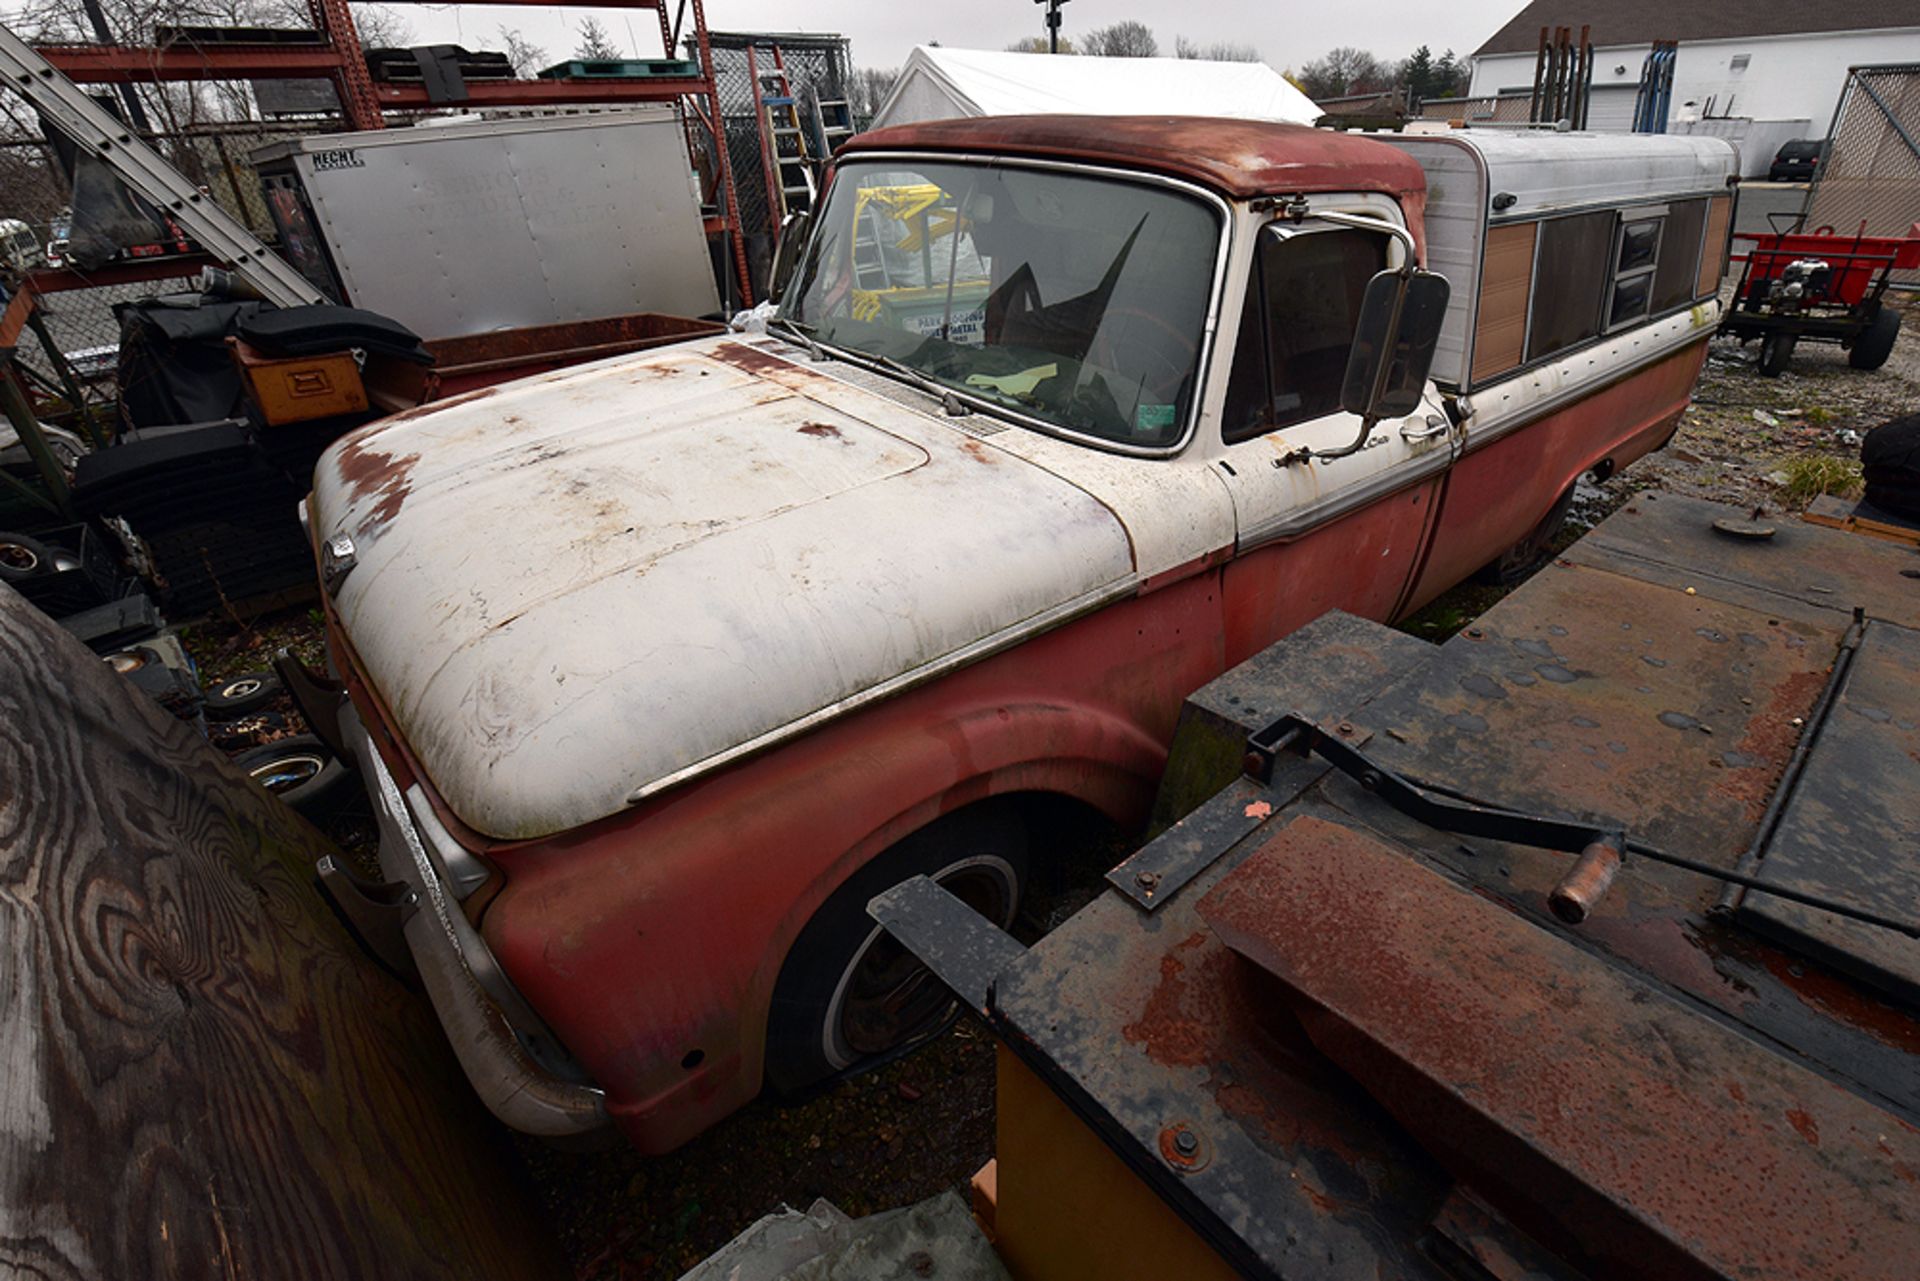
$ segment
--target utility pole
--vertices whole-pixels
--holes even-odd
[[[1067,0],[1035,0],[1035,3],[1045,4],[1047,8],[1045,23],[1049,32],[1049,54],[1059,53],[1059,32],[1061,24],[1060,6]]]

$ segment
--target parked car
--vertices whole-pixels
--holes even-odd
[[[1775,182],[1811,182],[1822,158],[1826,155],[1830,145],[1826,140],[1796,139],[1782,144],[1769,167],[1768,180]]]
[[[0,262],[14,271],[24,273],[44,265],[45,259],[40,241],[28,224],[16,219],[0,219]]]
[[[1669,439],[1688,401],[1718,315],[1734,153],[1720,139],[1474,132],[1397,142],[1247,121],[1052,117],[955,120],[882,129],[842,148],[813,224],[790,228],[777,259],[792,275],[767,334],[725,334],[564,370],[411,410],[345,437],[321,460],[306,508],[344,700],[301,676],[294,691],[361,764],[382,825],[382,890],[328,882],[371,939],[396,925],[478,1093],[513,1127],[563,1135],[614,1122],[644,1151],[670,1150],[770,1085],[793,1094],[862,1068],[940,1029],[952,1010],[944,993],[865,913],[873,895],[924,872],[1003,926],[1050,855],[1047,822],[1062,815],[1142,820],[1186,694],[1329,608],[1390,620],[1482,568],[1509,575],[1538,561],[1580,474],[1621,468]],[[860,216],[923,187],[938,194],[907,219]]]

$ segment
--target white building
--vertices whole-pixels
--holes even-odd
[[[1472,97],[1530,95],[1541,28],[1570,27],[1577,44],[1582,24],[1590,24],[1596,48],[1588,126],[1599,131],[1629,130],[1644,60],[1656,40],[1678,41],[1668,129],[1720,133],[1741,144],[1745,174],[1763,173],[1774,149],[1787,138],[1825,136],[1851,65],[1920,62],[1920,0],[1581,0],[1533,0],[1473,53]]]

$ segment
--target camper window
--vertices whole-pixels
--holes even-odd
[[[1708,199],[1700,198],[1676,203],[1670,206],[1653,284],[1652,311],[1662,313],[1694,301],[1707,217]]]
[[[1612,284],[1609,292],[1606,329],[1610,331],[1646,319],[1649,313],[1664,218],[1663,214],[1650,217],[1623,218],[1619,228]]]
[[[1609,210],[1550,219],[1541,224],[1535,263],[1533,296],[1528,332],[1527,359],[1531,361],[1586,341],[1600,333],[1600,310],[1613,256],[1616,214]]]
[[[1371,278],[1386,267],[1387,236],[1347,229],[1315,230],[1279,235],[1270,230],[1261,237],[1255,268],[1250,275],[1222,419],[1223,439],[1230,444],[1337,411],[1340,405],[1340,392],[1361,299]]]

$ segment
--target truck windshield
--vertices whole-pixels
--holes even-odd
[[[1075,434],[1138,447],[1166,447],[1180,440],[1191,410],[1220,233],[1220,216],[1202,200],[1166,187],[1080,173],[965,163],[894,160],[842,163],[780,313],[819,342],[902,364],[950,388]]]

